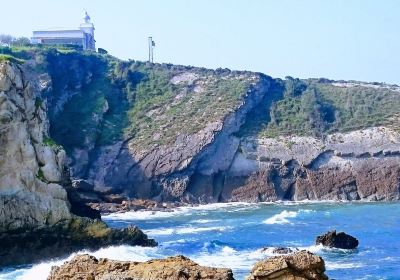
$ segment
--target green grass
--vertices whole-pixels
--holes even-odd
[[[8,54],[0,54],[0,62],[7,62],[5,61],[9,62],[21,64],[25,62],[24,60]]]
[[[47,182],[47,181],[41,168],[39,168],[38,173],[36,176],[36,178],[40,180],[40,181]]]
[[[211,122],[220,121],[228,114],[237,109],[249,87],[250,74],[231,73],[223,78],[214,72],[196,68],[188,69],[177,69],[163,65],[156,65],[134,62],[129,67],[128,81],[130,78],[129,98],[131,102],[131,108],[128,113],[129,125],[125,131],[125,137],[133,137],[132,142],[143,149],[159,145],[170,145],[174,143],[179,135],[190,135],[198,132]],[[171,83],[171,79],[183,72],[189,72],[197,75],[196,81],[191,86],[185,82],[178,84]],[[193,91],[197,85],[198,92]]]

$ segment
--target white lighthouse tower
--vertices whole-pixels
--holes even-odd
[[[88,50],[92,50],[94,51],[96,50],[95,46],[94,31],[95,29],[93,23],[91,23],[90,19],[91,19],[87,12],[85,11],[83,18],[83,22],[80,25],[80,30],[82,30],[85,34],[85,40],[83,48]]]

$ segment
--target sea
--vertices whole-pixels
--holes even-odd
[[[119,228],[136,225],[159,243],[158,247],[150,248],[131,246],[118,246],[105,248],[95,251],[82,251],[74,253],[67,258],[16,267],[4,268],[0,270],[0,280],[11,279],[24,279],[35,280],[46,279],[53,265],[59,265],[79,253],[90,253],[97,257],[104,257],[117,260],[136,261],[146,261],[151,259],[179,255],[184,255],[204,266],[225,267],[233,269],[235,279],[244,280],[256,262],[274,255],[273,248],[280,247],[288,247],[294,249],[305,249],[324,257],[326,268],[326,273],[330,279],[400,279],[400,203],[361,203],[302,202],[296,203],[280,202],[282,203],[220,203],[189,207],[180,207],[167,212],[141,211],[137,212],[117,213],[103,216],[103,220],[112,227]],[[317,236],[333,229],[345,232],[356,237],[361,244],[354,250],[328,249],[314,243]]]

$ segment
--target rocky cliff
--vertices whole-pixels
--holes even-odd
[[[239,152],[236,156],[228,173],[228,177],[233,179],[242,177],[246,178],[243,186],[233,190],[232,199],[238,201],[312,200],[339,200],[343,201],[364,200],[374,201],[379,200],[399,200],[400,158],[400,134],[392,129],[383,127],[377,127],[350,132],[330,134],[324,139],[300,136],[283,136],[276,138],[247,138],[242,140]]]
[[[44,100],[49,104],[50,136],[66,150],[68,163],[73,178],[81,180],[74,185],[79,191],[80,198],[88,202],[113,201],[116,194],[120,195],[117,200],[125,198],[144,198],[159,201],[175,201],[200,203],[234,201],[317,200],[399,200],[399,175],[400,145],[399,141],[400,107],[400,87],[393,85],[319,79],[300,80],[288,77],[284,80],[272,78],[260,73],[219,69],[215,70],[166,64],[153,64],[134,61],[125,62],[109,56],[76,52],[63,53],[53,50],[47,52],[39,51],[29,57],[28,61],[35,60],[41,55],[40,65]]]
[[[46,113],[45,104],[39,95],[40,90],[34,83],[25,79],[20,68],[14,64],[6,63],[0,63],[0,159],[0,227],[1,231],[15,230],[25,228],[37,228],[49,225],[54,225],[65,220],[71,219],[70,207],[65,189],[61,185],[63,180],[66,155],[63,149],[59,147],[50,139],[48,134],[49,124]]]
[[[77,216],[76,208],[71,206],[65,186],[69,183],[69,174],[65,165],[66,155],[62,147],[56,144],[49,136],[49,122],[47,116],[46,101],[42,99],[41,81],[32,73],[16,64],[5,61],[0,63],[0,200],[0,265],[31,262],[46,258],[67,254],[72,251],[86,247],[93,248],[115,244],[149,245],[153,247],[156,243],[148,238],[137,228],[130,228],[122,230],[109,229],[102,221]]]

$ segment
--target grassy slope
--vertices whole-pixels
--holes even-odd
[[[132,104],[129,114],[129,126],[125,132],[127,136],[133,136],[133,143],[143,148],[152,146],[173,144],[179,134],[192,134],[201,130],[209,123],[220,120],[230,112],[234,111],[242,101],[250,85],[251,74],[230,72],[222,73],[204,69],[179,67],[164,65],[153,65],[136,62],[128,66],[131,72],[129,93]],[[171,82],[172,77],[188,72],[198,75],[193,82],[184,81],[175,84]]]
[[[303,81],[297,80],[291,81],[286,80],[286,91],[282,100],[275,102],[267,112],[270,116],[271,120],[268,125],[259,132],[261,136],[270,137],[275,137],[281,135],[306,135],[323,136],[329,133],[336,132],[344,132],[364,128],[383,125],[398,128],[400,123],[399,119],[400,115],[400,92],[385,88],[377,88],[361,86],[347,87],[339,87],[326,82],[312,79]],[[293,87],[293,82],[298,84]],[[292,90],[295,88],[300,90]]]

